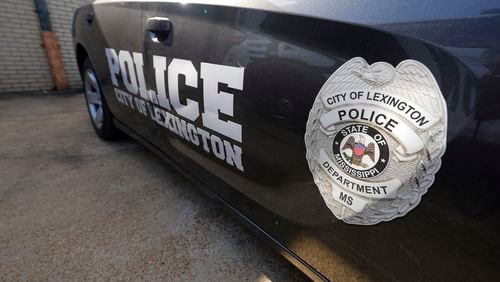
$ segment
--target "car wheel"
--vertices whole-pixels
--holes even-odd
[[[120,131],[114,127],[112,115],[102,93],[101,87],[96,74],[89,59],[87,57],[82,65],[83,85],[83,89],[89,115],[96,134],[101,138],[105,140],[111,140],[121,136]]]

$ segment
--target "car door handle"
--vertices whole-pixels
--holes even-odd
[[[152,40],[156,42],[165,41],[168,37],[172,29],[172,23],[169,18],[161,17],[153,17],[147,19],[147,23],[146,26],[149,36]]]
[[[94,14],[95,13],[91,12],[87,14],[86,19],[86,20],[89,25],[93,22],[94,18]]]

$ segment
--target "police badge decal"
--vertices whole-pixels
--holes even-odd
[[[370,65],[362,58],[356,57],[346,62],[333,73],[322,87],[315,100],[308,119],[305,133],[306,157],[315,182],[327,206],[337,218],[351,224],[371,225],[405,215],[410,210],[417,206],[422,196],[433,183],[435,174],[439,169],[446,145],[447,115],[446,104],[435,78],[426,66],[416,60],[404,60],[396,68],[385,62],[377,62]]]

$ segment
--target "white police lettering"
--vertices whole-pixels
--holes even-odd
[[[113,49],[106,48],[105,52],[106,54],[108,65],[110,72],[112,83],[113,85],[117,87],[119,86],[117,78],[117,76],[120,72],[120,67],[118,57],[116,51]]]
[[[306,157],[315,182],[328,207],[336,217],[348,223],[370,225],[404,215],[418,204],[422,196],[433,183],[435,174],[440,166],[441,158],[445,151],[446,139],[447,113],[446,104],[432,73],[420,62],[413,60],[405,60],[395,68],[386,62],[377,62],[370,65],[363,59],[358,57],[350,60],[336,70],[325,83],[318,94],[310,112],[306,128],[305,140],[307,152]]]
[[[179,81],[179,76],[182,75],[185,77],[185,84],[190,87],[197,88],[198,86],[198,74],[195,68],[191,62],[187,60],[179,59],[173,59],[168,67],[168,74],[169,96],[173,107],[178,114],[192,121],[196,120],[199,116],[199,106],[197,102],[192,100],[188,98],[186,100],[186,105],[183,105],[180,100],[179,87],[178,83]]]
[[[200,64],[200,75],[194,64],[188,60],[172,58],[167,66],[167,57],[152,55],[156,90],[148,89],[146,85],[143,54],[124,50],[117,51],[111,48],[106,48],[105,52],[116,99],[122,104],[148,117],[153,121],[202,151],[208,153],[241,171],[244,171],[242,156],[242,126],[235,121],[234,106],[234,94],[243,90],[244,68],[204,63]],[[201,77],[203,81],[203,90],[190,93],[203,93],[203,99],[196,99],[181,90],[187,87],[194,89],[199,87],[198,82]],[[219,84],[226,84],[232,94],[219,89]],[[184,85],[179,85],[181,76],[184,77]],[[126,90],[120,88],[119,77]],[[168,94],[166,82],[168,81]],[[201,124],[203,128],[195,124]],[[221,118],[220,114],[226,115]]]
[[[149,99],[149,95],[146,86],[144,73],[143,66],[143,58],[141,53],[138,53],[134,52],[133,54],[133,58],[135,66],[135,70],[137,75],[139,87],[139,91],[140,95],[142,98],[147,100]]]
[[[225,135],[239,142],[242,142],[241,129],[241,125],[231,121],[224,121],[220,119],[219,112],[232,117],[233,115],[233,95],[219,90],[219,83],[224,83],[228,85],[228,87],[239,90],[242,90],[243,86],[243,81],[244,69],[235,67],[225,66],[205,63],[201,63],[201,77],[204,82],[204,101],[203,124],[208,127]]]
[[[120,69],[122,76],[123,81],[128,91],[133,94],[137,94],[138,90],[137,80],[135,71],[134,62],[129,52],[121,50],[118,55],[119,59],[120,67]]]

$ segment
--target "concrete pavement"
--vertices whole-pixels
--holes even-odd
[[[94,134],[85,109],[84,98],[79,94],[65,95],[0,95],[0,280],[101,280],[114,279],[118,280],[219,281],[304,281],[304,276],[266,246],[184,178],[157,157],[130,139],[108,144]]]

